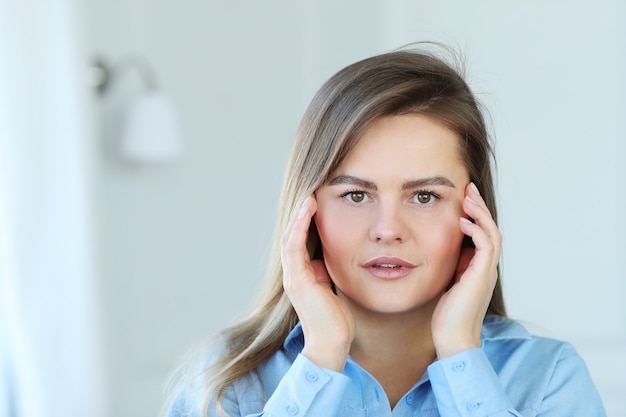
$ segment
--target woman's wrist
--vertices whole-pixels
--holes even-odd
[[[461,337],[443,337],[439,338],[434,336],[433,339],[435,346],[437,357],[441,359],[456,355],[464,351],[481,347],[480,336],[476,337],[469,337],[465,338]]]
[[[322,368],[331,370],[342,373],[349,354],[349,346],[339,345],[325,344],[321,346],[313,343],[305,343],[305,346],[301,353],[309,359],[313,363]]]

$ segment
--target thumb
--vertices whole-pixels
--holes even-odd
[[[461,278],[464,273],[468,268],[470,264],[475,252],[475,248],[471,247],[462,248],[459,257],[456,270],[456,281],[458,282]]]
[[[311,265],[318,283],[328,288],[332,288],[332,281],[324,263],[323,260],[316,259],[311,261]]]

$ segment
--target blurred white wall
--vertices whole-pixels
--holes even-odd
[[[99,264],[103,281],[111,409],[116,417],[154,415],[160,406],[160,387],[179,355],[192,345],[247,312],[257,292],[272,231],[282,174],[295,128],[307,102],[325,79],[350,62],[418,40],[439,40],[458,45],[466,52],[470,82],[491,111],[497,143],[501,227],[505,237],[503,261],[504,287],[511,316],[527,323],[536,332],[573,341],[586,359],[611,415],[625,414],[626,358],[620,347],[626,343],[626,308],[620,301],[626,294],[626,284],[619,260],[626,251],[625,192],[626,4],[617,0],[591,2],[489,1],[316,1],[227,2],[219,1],[112,0],[86,3],[87,42],[93,55],[103,55],[114,61],[127,53],[140,52],[153,63],[163,87],[179,105],[185,132],[186,153],[180,161],[171,165],[139,166],[123,162],[114,151],[121,107],[140,83],[134,76],[125,77],[99,102],[102,137],[96,169]]]
[[[0,1],[0,417],[108,416],[102,373],[103,351],[100,337],[98,281],[94,264],[95,252],[91,187],[92,152],[95,140],[88,91],[82,79],[84,69],[82,17],[79,0],[31,0],[23,2]]]

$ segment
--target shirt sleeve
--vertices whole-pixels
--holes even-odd
[[[343,397],[350,380],[346,375],[327,369],[320,368],[300,353],[288,371],[284,376],[276,389],[267,402],[261,415],[265,417],[300,417],[339,416]]]
[[[428,367],[428,373],[433,391],[435,395],[440,415],[444,417],[475,417],[482,416],[497,417],[522,416],[515,411],[487,357],[482,348],[475,348],[460,353],[451,357],[436,361]]]
[[[303,355],[299,354],[289,368],[264,406],[260,401],[252,402],[248,399],[240,398],[233,386],[228,387],[222,399],[222,405],[227,415],[235,417],[330,417],[339,416],[344,395],[351,379],[343,374],[331,370],[320,368]],[[204,401],[204,390],[194,382],[180,391],[169,405],[163,415],[169,417],[222,417],[212,401],[205,410],[206,414],[202,412]],[[258,413],[250,409],[261,410],[263,406],[262,411]],[[243,385],[240,389],[247,389]]]
[[[482,348],[477,348],[465,351],[457,355],[434,362],[427,368],[441,417],[499,417],[522,416],[521,412],[516,410]],[[535,398],[532,415],[539,417],[554,417],[558,416],[579,417],[606,417],[602,402],[582,359],[569,344],[562,344],[560,351],[551,369],[545,370],[547,379],[545,385],[542,380],[531,381],[521,365],[516,374],[519,378],[518,384],[536,384],[527,393]]]

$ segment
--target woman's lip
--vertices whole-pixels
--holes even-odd
[[[395,257],[378,257],[366,262],[363,266],[368,273],[377,278],[385,280],[393,280],[402,278],[410,274],[416,266],[401,258]]]
[[[395,257],[378,257],[364,263],[362,267],[369,268],[380,268],[384,266],[389,266],[384,269],[391,269],[408,268],[410,269],[415,268],[415,265],[401,258]]]

